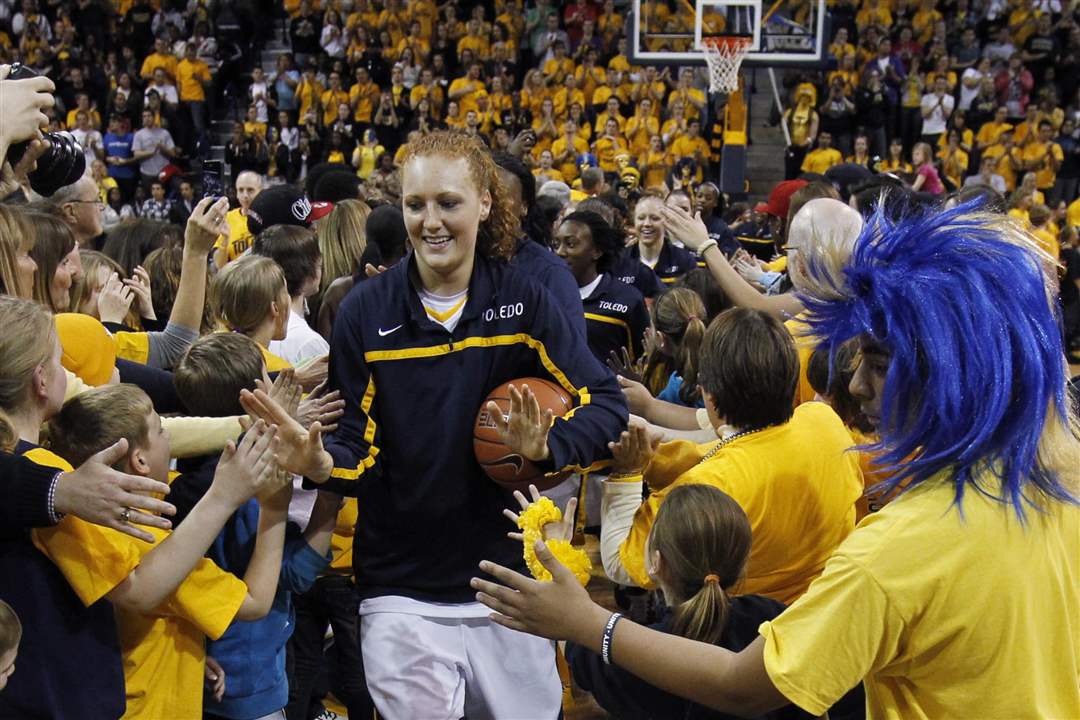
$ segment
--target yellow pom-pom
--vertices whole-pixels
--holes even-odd
[[[519,528],[526,533],[532,532],[539,533],[542,527],[551,522],[559,522],[562,518],[562,513],[550,498],[542,497],[537,501],[535,501],[519,514],[517,524]]]
[[[544,567],[535,554],[534,545],[537,540],[543,540],[542,527],[551,522],[559,522],[562,518],[562,513],[549,498],[544,497],[532,503],[519,516],[517,524],[523,533],[524,559],[533,577],[541,581],[552,581],[551,573]],[[580,583],[585,586],[589,579],[591,571],[591,562],[584,550],[573,547],[568,540],[553,540],[546,543],[555,558],[572,571]]]

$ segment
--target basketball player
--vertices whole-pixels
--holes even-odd
[[[503,262],[515,250],[517,224],[491,158],[477,140],[458,134],[435,132],[410,145],[403,164],[403,210],[413,254],[405,261],[357,287],[342,305],[331,342],[330,381],[346,401],[345,415],[323,449],[317,427],[311,433],[290,422],[263,393],[245,394],[245,405],[251,413],[285,423],[278,456],[283,465],[328,489],[358,498],[359,514],[354,547],[354,568],[361,599],[361,645],[369,690],[381,716],[389,718],[556,718],[560,711],[561,690],[552,643],[508,630],[488,620],[486,609],[475,600],[468,582],[481,558],[492,557],[507,565],[522,568],[521,545],[505,537],[510,527],[501,514],[513,496],[483,475],[473,455],[471,432],[476,415],[489,391],[508,380],[532,376],[551,378],[577,399],[577,410],[549,427],[530,390],[513,391],[511,413],[501,424],[508,447],[544,469],[587,468],[606,453],[606,445],[625,428],[628,410],[614,378],[593,356],[542,287]]]

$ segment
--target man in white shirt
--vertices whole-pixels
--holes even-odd
[[[170,106],[176,106],[179,102],[179,98],[176,86],[171,83],[165,70],[159,67],[154,70],[153,77],[153,82],[146,87],[143,95],[148,95],[152,91],[156,91],[162,101]]]
[[[947,79],[940,75],[935,78],[933,92],[923,96],[921,102],[921,109],[923,121],[922,134],[922,139],[933,148],[937,148],[941,136],[946,132],[947,124],[955,105],[955,100],[947,91]]]

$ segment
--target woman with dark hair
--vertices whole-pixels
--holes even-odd
[[[563,310],[572,326],[585,336],[585,328],[578,285],[564,263],[550,249],[551,229],[545,215],[536,204],[536,185],[535,176],[518,158],[505,153],[493,153],[493,159],[497,167],[500,181],[507,191],[514,214],[520,219],[518,230],[519,239],[509,263],[538,280],[556,300],[556,304]]]
[[[583,307],[589,347],[595,357],[602,362],[607,362],[611,355],[622,358],[622,350],[626,351],[629,361],[634,362],[642,353],[643,336],[649,324],[649,318],[643,295],[633,287],[619,281],[608,272],[621,255],[624,244],[622,233],[609,225],[599,214],[587,211],[577,211],[568,215],[559,226],[555,236],[556,252],[565,262],[577,283]]]
[[[120,264],[127,276],[131,276],[135,268],[143,264],[147,256],[153,251],[165,245],[182,248],[182,230],[165,222],[142,218],[122,222],[112,228],[107,235],[102,252]]]

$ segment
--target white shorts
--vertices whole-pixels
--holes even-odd
[[[457,720],[461,718],[503,720],[553,720],[561,711],[562,687],[556,667],[554,642],[501,627],[485,617],[447,617],[448,606],[432,606],[439,618],[410,612],[372,611],[372,602],[365,601],[361,608],[361,646],[368,689],[381,718],[388,720]]]

